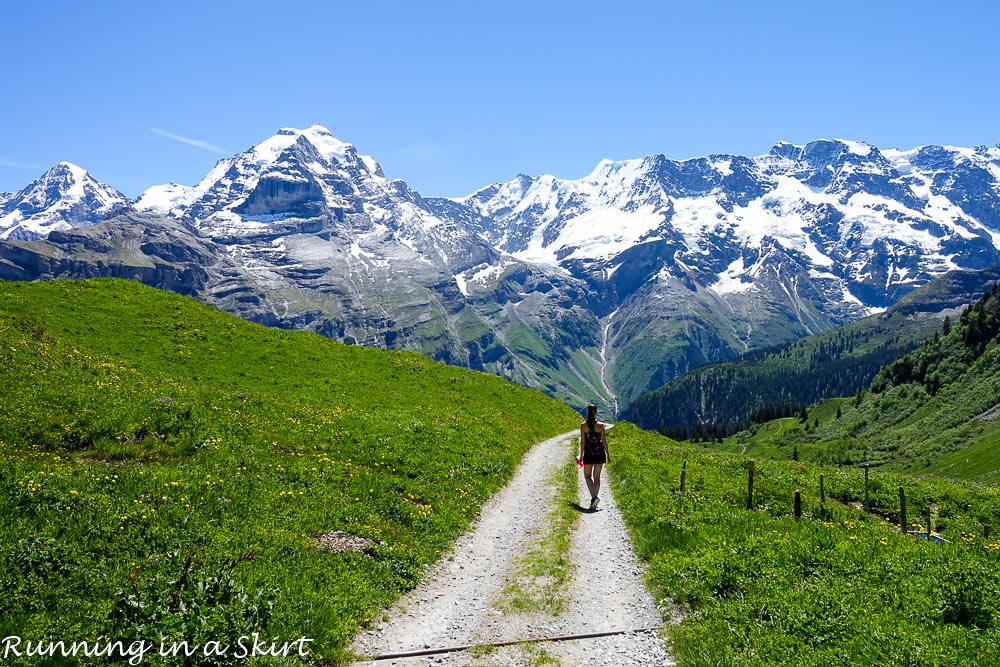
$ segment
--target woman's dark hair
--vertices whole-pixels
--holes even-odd
[[[587,417],[586,421],[589,431],[596,431],[597,413],[597,407],[593,404],[589,404],[587,410]]]

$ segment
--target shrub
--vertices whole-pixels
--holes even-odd
[[[269,625],[277,591],[260,588],[249,594],[234,578],[234,570],[240,563],[255,560],[255,554],[247,553],[221,563],[196,565],[191,555],[181,561],[177,554],[171,554],[161,572],[141,582],[134,571],[130,573],[130,586],[115,590],[115,603],[111,618],[116,637],[131,641],[140,640],[170,646],[204,647],[210,642],[218,642],[223,646],[235,647],[242,638],[244,643],[255,632],[264,633]],[[232,664],[232,653],[226,655],[200,650],[187,657],[182,650],[177,657],[167,657],[162,664],[182,664],[186,666],[211,666]]]

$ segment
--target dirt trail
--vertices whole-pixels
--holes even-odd
[[[572,538],[570,552],[573,565],[565,611],[557,616],[540,613],[502,613],[498,604],[502,591],[515,574],[515,561],[544,527],[559,488],[549,481],[557,467],[571,464],[577,435],[575,431],[542,442],[527,453],[513,479],[484,506],[478,526],[457,541],[452,553],[429,570],[427,580],[406,596],[389,612],[390,619],[356,637],[352,648],[359,654],[371,656],[435,648],[654,627],[663,624],[655,603],[640,580],[641,568],[631,549],[605,473],[598,512],[581,510]],[[626,665],[672,665],[663,640],[655,631],[602,637],[357,663],[370,666],[467,665],[506,665],[543,664],[628,666]],[[580,504],[589,503],[589,496],[580,474],[578,491]]]

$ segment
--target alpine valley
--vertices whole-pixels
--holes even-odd
[[[18,280],[111,276],[127,278],[186,294],[252,321],[278,327],[307,329],[347,343],[418,351],[438,360],[489,372],[544,391],[576,407],[594,400],[615,414],[642,393],[707,362],[728,359],[749,350],[785,343],[882,311],[918,287],[953,269],[982,269],[1000,262],[1000,148],[927,146],[907,151],[885,150],[850,140],[819,140],[800,147],[782,142],[760,157],[717,155],[679,161],[659,155],[600,164],[582,180],[521,176],[456,199],[422,197],[401,180],[387,180],[377,162],[317,125],[306,129],[285,129],[238,155],[222,160],[195,187],[173,184],[152,187],[133,201],[69,163],[61,163],[18,193],[0,195],[0,278]]]

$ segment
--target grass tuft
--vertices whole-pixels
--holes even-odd
[[[577,501],[577,466],[566,464],[555,470],[547,484],[557,489],[553,505],[533,541],[524,553],[516,560],[515,569],[510,582],[501,593],[499,603],[500,609],[508,613],[526,613],[537,612],[556,616],[566,608],[566,585],[571,575],[571,565],[569,554],[572,531],[579,514],[573,507]],[[567,461],[569,461],[569,450],[567,446]]]

